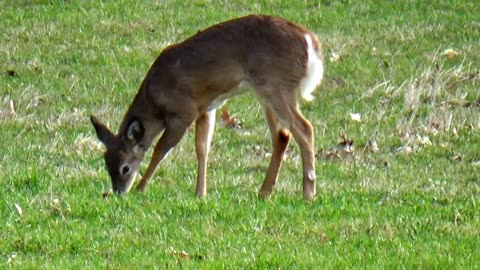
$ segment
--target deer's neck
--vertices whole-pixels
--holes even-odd
[[[148,101],[143,93],[143,86],[137,93],[132,103],[126,113],[121,123],[118,131],[117,136],[121,138],[125,138],[125,135],[128,128],[129,123],[134,119],[139,120],[144,128],[144,134],[143,139],[139,142],[139,146],[143,148],[148,149],[151,145],[153,141],[164,128],[163,121],[158,121],[159,119],[151,118],[156,114],[152,110],[154,109],[150,101]]]

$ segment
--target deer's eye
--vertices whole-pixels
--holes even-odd
[[[121,166],[120,171],[121,175],[126,175],[130,173],[131,169],[129,165],[127,164],[125,164]]]

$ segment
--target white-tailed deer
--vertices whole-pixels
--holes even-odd
[[[250,85],[262,107],[270,130],[273,148],[271,159],[265,179],[259,193],[261,197],[269,197],[276,183],[283,156],[292,134],[300,149],[303,163],[303,190],[305,199],[310,200],[316,195],[313,127],[300,111],[297,102],[299,94],[306,100],[311,100],[314,89],[319,85],[323,75],[323,58],[319,41],[309,30],[278,17],[258,15],[251,15],[218,24],[198,33],[186,40],[165,49],[152,65],[132,103],[122,120],[118,133],[115,135],[95,117],[90,117],[99,139],[106,147],[105,162],[112,181],[113,191],[119,194],[128,192],[132,185],[139,166],[147,150],[157,135],[163,132],[154,149],[151,161],[137,188],[140,192],[145,190],[159,163],[181,139],[188,128],[194,121],[196,126],[195,137],[196,152],[198,159],[198,169],[196,195],[201,197],[206,195],[206,176],[207,160],[214,129],[215,109],[230,97],[239,93],[238,87],[242,82]]]

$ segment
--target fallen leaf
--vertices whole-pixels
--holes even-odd
[[[320,239],[320,243],[325,244],[329,242],[330,241],[329,237],[325,234],[323,234]]]
[[[330,62],[334,63],[339,61],[340,59],[340,55],[336,52],[332,51],[329,59],[330,61]]]
[[[417,133],[416,142],[421,146],[431,146],[432,144],[432,142],[430,140],[428,136],[422,136],[418,134]]]
[[[228,113],[228,108],[224,107],[223,107],[221,115],[221,119],[224,125],[229,128],[239,128],[241,127],[241,123],[237,119],[230,115],[229,111]]]
[[[345,80],[339,77],[332,77],[334,78],[326,79],[326,84],[327,84],[329,89],[334,89],[344,87],[346,84]]]
[[[453,161],[462,161],[463,159],[464,158],[460,155],[454,155],[452,158]]]
[[[325,152],[323,149],[320,149],[316,154],[315,156],[317,160],[321,160],[326,159],[324,160],[332,161],[338,159],[342,159],[336,150],[329,150]]]
[[[8,256],[7,262],[7,266],[8,265],[12,264],[14,259],[17,257],[17,253],[15,252]]]
[[[357,122],[361,122],[361,115],[358,113],[350,113],[350,117],[352,121]]]
[[[60,203],[59,199],[55,198],[52,201],[51,205],[50,203],[51,210],[52,215],[63,216],[65,211],[63,209],[61,204]]]
[[[472,73],[467,76],[467,79],[470,80],[476,80],[480,79],[480,71],[476,71]]]
[[[342,134],[340,140],[339,145],[342,151],[346,153],[353,153],[354,150],[353,141],[352,139],[349,139],[345,136],[347,135]]]
[[[175,250],[172,252],[174,256],[179,257],[185,259],[190,259],[191,257],[191,255],[186,252],[182,250],[183,251],[175,251]]]
[[[366,150],[369,152],[370,152],[374,153],[379,151],[379,148],[377,142],[374,140],[369,140],[366,146]]]
[[[320,160],[324,158],[325,156],[324,151],[321,147],[321,149],[319,149],[315,155],[315,158],[318,160]]]
[[[202,260],[206,258],[205,257],[204,255],[194,254],[190,254],[183,250],[181,251],[177,251],[172,247],[170,247],[170,249],[172,253],[173,256],[184,259]]]
[[[330,161],[336,160],[340,160],[341,158],[341,156],[337,153],[339,152],[333,151],[328,151],[326,155],[326,159]]]
[[[448,58],[452,58],[457,56],[458,55],[460,54],[456,51],[450,48],[448,49],[446,49],[443,53],[444,56]]]
[[[354,150],[353,140],[347,138],[346,135],[342,134],[341,136],[340,134],[340,139],[339,143],[335,146],[332,147],[325,151],[326,150],[320,149],[315,155],[316,159],[318,160],[322,160],[324,159],[329,161],[349,159],[353,157],[354,152],[355,148]]]

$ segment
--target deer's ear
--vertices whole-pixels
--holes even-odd
[[[143,139],[145,130],[143,125],[141,121],[137,118],[133,118],[128,125],[126,130],[126,134],[125,135],[127,139],[137,144]]]
[[[107,149],[111,147],[114,143],[115,139],[115,135],[102,123],[94,116],[90,116],[90,119],[95,129],[98,139],[105,145]]]

